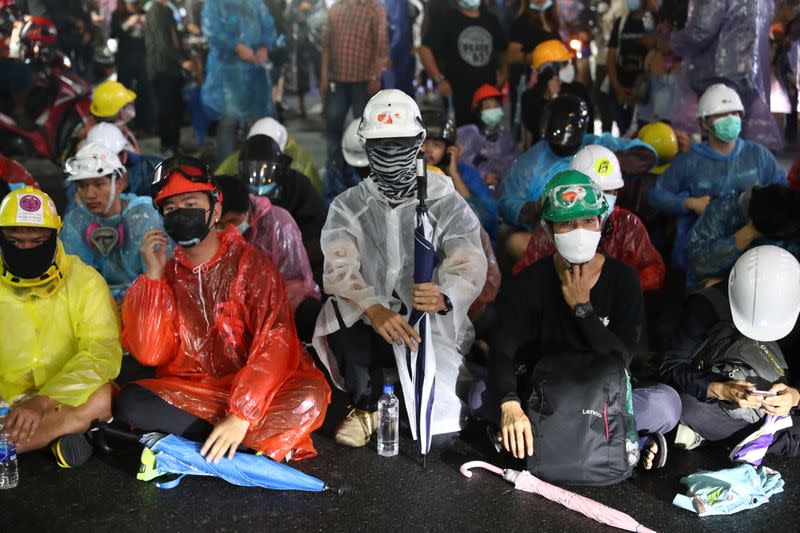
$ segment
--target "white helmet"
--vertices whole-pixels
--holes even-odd
[[[359,125],[362,119],[358,118],[349,123],[345,131],[342,140],[342,150],[345,162],[352,167],[368,167],[368,159],[365,151],[359,140],[358,133]]]
[[[699,100],[697,111],[697,118],[704,118],[710,116],[724,113],[737,112],[744,113],[744,108],[740,97],[736,91],[724,84],[718,83],[708,87]]]
[[[107,176],[110,175],[115,178],[125,172],[125,168],[118,156],[112,149],[104,144],[97,142],[87,144],[80,149],[74,157],[68,159],[65,163],[64,169],[68,176],[66,181],[70,182]]]
[[[420,111],[415,101],[402,91],[395,89],[387,89],[379,92],[369,100],[365,108],[358,131],[359,137],[362,144],[367,140],[380,139],[407,138],[413,138],[421,135],[424,141],[425,131],[422,122]]]
[[[749,250],[738,259],[729,276],[729,297],[732,316],[734,324],[741,333],[752,339],[766,342],[779,340],[789,334],[795,326],[800,310],[800,264],[792,254],[777,246],[763,245]]]
[[[590,177],[593,182],[605,191],[610,191],[622,188],[624,184],[619,163],[617,157],[612,151],[605,147],[600,145],[588,145],[576,153],[570,164],[570,169],[578,171]]]
[[[120,129],[115,124],[107,122],[102,122],[92,127],[89,131],[86,139],[87,143],[97,143],[102,144],[108,147],[116,154],[118,154],[129,147],[129,143]]]
[[[247,135],[248,139],[256,135],[266,135],[272,138],[278,145],[282,152],[285,149],[288,138],[288,134],[286,128],[278,121],[271,117],[264,117],[254,122]]]

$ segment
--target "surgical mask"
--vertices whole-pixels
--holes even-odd
[[[250,189],[255,195],[260,196],[264,196],[274,200],[277,196],[278,190],[278,185],[276,182],[272,182],[272,183],[260,185]]]
[[[209,221],[206,216],[207,209],[199,208],[179,208],[164,214],[163,218],[165,231],[174,242],[178,245],[185,248],[190,248],[200,243],[210,232],[209,225]]]
[[[569,63],[559,70],[558,76],[560,80],[564,83],[570,84],[574,81],[576,72],[573,64]]]
[[[417,190],[416,159],[423,139],[419,138],[409,142],[390,142],[368,141],[365,147],[370,165],[370,175],[383,195],[391,201],[398,201],[413,197]]]
[[[496,107],[497,108],[486,109],[481,111],[481,119],[483,123],[490,127],[495,127],[502,121],[504,113],[502,108]]]
[[[470,10],[472,9],[476,9],[480,7],[480,0],[458,0],[458,4],[461,8]]]
[[[617,195],[604,193],[604,196],[607,202],[609,207],[608,211],[609,215],[613,210],[617,199]]]
[[[631,11],[635,11],[640,9],[641,5],[641,0],[626,0],[626,4],[629,10]]]
[[[591,260],[595,255],[601,236],[601,231],[592,231],[581,228],[579,228],[566,233],[554,234],[554,243],[557,250],[560,255],[571,264],[582,264]]]
[[[740,116],[730,115],[716,120],[713,124],[715,134],[722,142],[732,142],[738,138],[741,131],[742,123]]]
[[[250,226],[248,221],[246,217],[245,219],[242,223],[237,226],[237,231],[238,229],[239,233],[243,235],[249,228]]]
[[[31,248],[22,249],[14,245],[0,232],[0,250],[2,254],[2,261],[8,271],[15,277],[28,280],[34,280],[43,276],[54,263],[57,247],[57,233],[53,231],[51,237],[41,245]]]
[[[528,5],[531,10],[539,12],[544,12],[551,8],[553,4],[552,0],[547,0],[544,4],[540,5],[531,1]]]

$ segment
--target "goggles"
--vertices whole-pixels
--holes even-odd
[[[195,183],[214,184],[207,166],[200,160],[192,157],[184,156],[174,156],[163,161],[154,169],[152,182],[151,182],[154,195],[158,193],[166,184],[169,178],[174,174],[178,174],[190,181]]]
[[[589,209],[600,209],[603,205],[604,200],[603,191],[596,184],[584,185],[567,184],[554,187],[548,194],[548,201],[557,209],[571,209],[577,206]]]

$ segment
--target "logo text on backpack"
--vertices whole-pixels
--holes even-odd
[[[594,416],[600,418],[602,418],[602,414],[597,411],[593,410],[582,409],[582,414],[586,414]]]

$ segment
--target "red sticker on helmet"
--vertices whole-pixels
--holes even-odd
[[[586,195],[586,190],[582,187],[572,187],[560,193],[561,199],[567,202],[574,202],[578,200],[583,199]]]

